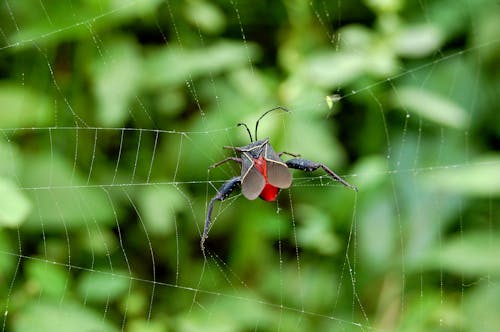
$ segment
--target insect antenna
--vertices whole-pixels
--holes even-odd
[[[286,112],[290,112],[289,110],[281,106],[280,106],[273,108],[267,111],[260,116],[256,123],[255,130],[255,139],[257,142],[257,131],[259,123],[260,120],[269,113],[276,110],[281,110]]]
[[[250,131],[248,127],[245,123],[238,123],[237,126],[244,126],[246,129],[249,135],[251,143],[252,141],[253,143],[253,139]]]

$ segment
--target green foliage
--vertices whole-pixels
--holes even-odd
[[[43,95],[43,92],[24,88],[19,86],[12,82],[3,82],[0,86],[0,105],[2,105],[2,109],[0,113],[2,120],[0,126],[4,128],[14,128],[30,126],[42,126],[49,123],[51,112],[49,99]]]
[[[354,1],[161,1],[42,1],[10,1],[0,8],[0,74],[0,305],[5,329],[15,331],[306,331],[311,330],[494,331],[500,324],[498,197],[500,193],[498,91],[500,80],[498,72],[500,18],[495,0],[429,1],[376,0]],[[198,247],[208,202],[222,182],[239,173],[238,165],[227,164],[208,172],[206,167],[232,154],[222,146],[248,144],[248,136],[236,123],[252,124],[262,112],[281,104],[293,112],[273,113],[260,123],[259,138],[269,136],[276,150],[301,154],[305,158],[325,163],[361,190],[356,194],[320,173],[306,174],[294,170],[294,186],[281,192],[277,202],[249,201],[237,195],[215,205],[206,261]]]
[[[0,200],[0,226],[13,228],[19,226],[27,216],[31,208],[31,203],[15,184],[8,180],[0,178],[0,196],[3,200]]]
[[[102,316],[98,313],[82,305],[68,301],[62,306],[57,302],[51,302],[45,301],[35,302],[28,304],[19,311],[18,315],[14,318],[12,326],[12,331],[18,332],[45,331],[101,331],[105,332],[112,331],[119,331],[119,329],[113,326],[108,322],[102,320]]]
[[[402,109],[415,113],[419,116],[430,121],[434,121],[443,126],[462,129],[467,126],[467,120],[466,111],[451,101],[432,94],[424,90],[412,87],[400,87],[395,94],[394,103],[396,105],[401,105]]]
[[[79,286],[78,290],[82,298],[88,299],[90,301],[106,303],[108,301],[117,301],[121,296],[125,296],[129,287],[129,280],[123,277],[118,276],[114,274],[102,273],[89,272],[83,274],[78,282]],[[122,275],[125,275],[122,270]]]
[[[500,263],[497,256],[500,254],[499,238],[497,234],[488,233],[489,232],[470,232],[460,237],[455,236],[451,238],[440,248],[434,248],[430,250],[424,266],[432,268],[440,267],[444,269],[466,276],[497,275],[500,273]]]

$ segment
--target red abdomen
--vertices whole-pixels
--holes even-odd
[[[279,191],[279,188],[273,186],[266,181],[266,184],[259,197],[264,200],[267,201],[272,201],[276,200],[277,195]]]
[[[277,195],[280,189],[272,185],[268,182],[267,173],[267,162],[262,156],[254,160],[254,164],[258,171],[264,176],[265,182],[265,186],[259,196],[262,199],[266,201],[272,201],[276,200]]]

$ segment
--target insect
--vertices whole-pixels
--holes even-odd
[[[263,117],[273,111],[280,110],[289,112],[285,107],[278,106],[263,113],[256,122],[254,136],[253,138],[248,126],[244,123],[238,123],[238,126],[244,126],[250,138],[250,144],[242,147],[224,146],[225,149],[229,149],[239,153],[240,157],[228,157],[210,166],[209,169],[217,167],[227,162],[232,161],[241,165],[241,175],[232,178],[224,183],[219,189],[217,193],[209,202],[203,233],[200,244],[204,253],[204,243],[208,235],[211,223],[211,215],[215,201],[223,201],[236,189],[240,186],[243,196],[252,201],[258,197],[266,201],[272,201],[276,200],[279,190],[289,188],[292,182],[292,178],[289,168],[296,169],[307,172],[311,172],[321,168],[331,177],[345,186],[356,191],[356,187],[348,183],[339,176],[324,164],[315,162],[300,158],[300,155],[284,152],[276,153],[270,143],[268,137],[261,140],[257,140],[257,133],[259,122]],[[284,162],[280,157],[285,154],[294,157]]]

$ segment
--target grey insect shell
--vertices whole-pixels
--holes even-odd
[[[247,199],[252,200],[256,199],[262,192],[266,184],[266,179],[268,184],[278,188],[283,189],[290,187],[292,181],[292,177],[287,165],[283,162],[279,156],[274,150],[269,143],[269,138],[254,142],[246,146],[235,149],[241,153],[242,164],[241,177],[241,189],[243,194]],[[262,161],[261,157],[264,159],[266,174],[262,174],[256,164]]]

